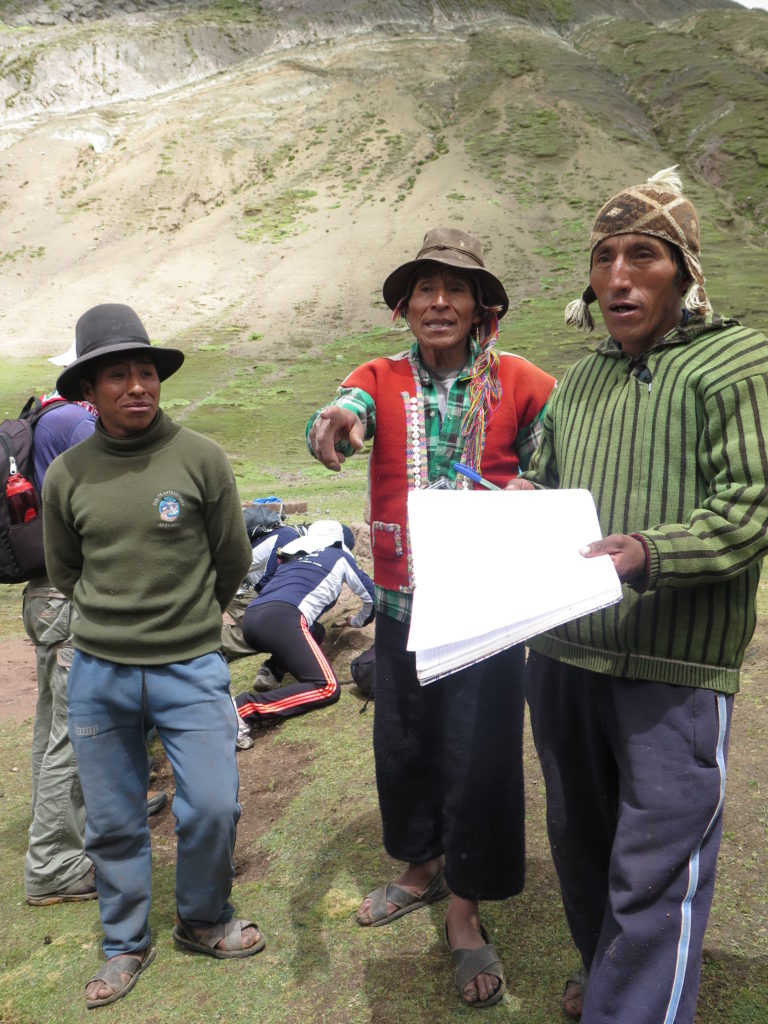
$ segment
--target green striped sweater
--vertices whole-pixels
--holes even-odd
[[[641,593],[624,585],[622,602],[532,639],[531,648],[550,657],[600,673],[736,692],[743,655],[756,625],[755,598],[762,558],[768,548],[768,344],[763,334],[711,314],[689,319],[633,363],[611,338],[598,346],[595,352],[574,365],[556,390],[544,416],[542,442],[525,476],[544,487],[587,488],[595,499],[603,533],[641,534],[649,550],[648,587]]]

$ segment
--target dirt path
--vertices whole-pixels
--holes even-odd
[[[263,877],[269,869],[267,855],[259,850],[255,841],[283,812],[305,781],[304,769],[311,759],[311,747],[286,746],[272,743],[275,729],[264,729],[253,749],[238,755],[238,767],[240,775],[240,799],[244,812],[239,824],[235,860],[237,881],[244,882]],[[0,675],[0,722],[22,723],[34,717],[37,692],[34,648],[27,639],[15,638],[0,642],[0,662],[5,670]],[[352,657],[370,644],[373,638],[372,625],[358,631],[335,628],[348,612],[357,607],[358,600],[345,591],[338,605],[325,619],[329,634],[324,648],[345,683],[349,679],[348,664]],[[167,810],[151,819],[154,855],[164,861],[174,863],[176,854],[175,819]],[[161,745],[154,746],[154,769],[150,777],[151,787],[165,790],[172,801],[175,791],[175,783],[170,765]],[[370,560],[369,550],[361,539],[360,547]],[[252,663],[254,673],[259,662],[255,658]],[[360,524],[355,524],[356,532],[364,530]]]
[[[20,723],[34,715],[37,693],[34,649],[27,639],[13,639],[4,641],[1,648],[4,669],[0,681],[0,721],[12,721]]]

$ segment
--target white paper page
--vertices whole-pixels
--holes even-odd
[[[421,651],[438,648],[501,630],[520,634],[515,643],[547,628],[620,599],[621,586],[609,557],[586,559],[578,553],[581,546],[602,537],[592,496],[585,490],[519,491],[468,491],[422,490],[411,492],[408,501],[410,534],[416,583],[408,650]]]
[[[612,592],[597,598],[593,596],[581,603],[564,606],[534,620],[528,619],[523,622],[507,626],[484,635],[453,643],[448,643],[435,648],[416,650],[416,672],[422,686],[516,644],[521,643],[539,633],[613,603],[621,598]]]

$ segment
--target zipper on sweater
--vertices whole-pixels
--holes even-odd
[[[651,371],[647,364],[646,357],[646,353],[642,353],[641,355],[632,359],[631,362],[633,367],[631,371],[637,382],[641,384],[647,384],[648,395],[652,388],[653,376]]]
[[[648,486],[651,473],[649,460],[651,446],[649,436],[653,421],[651,409],[651,400],[653,373],[647,362],[647,353],[642,353],[630,361],[629,379],[626,394],[627,412],[631,414],[633,422],[632,437],[633,456],[631,460],[632,476],[627,490],[624,532],[632,533],[638,524],[645,522],[647,517]],[[622,620],[619,639],[624,650],[630,650],[634,638],[627,634],[630,619],[626,618]],[[628,655],[621,674],[625,675],[628,671]]]

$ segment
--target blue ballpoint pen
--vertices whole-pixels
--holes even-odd
[[[485,479],[475,470],[459,462],[453,462],[452,467],[458,473],[467,477],[476,483],[488,489],[495,490],[501,490],[501,488],[489,481]]]

